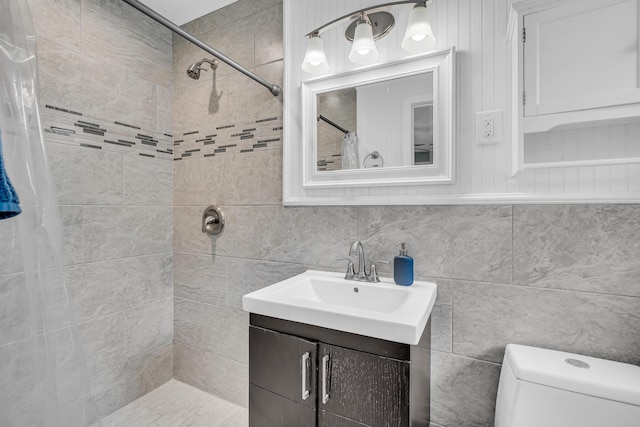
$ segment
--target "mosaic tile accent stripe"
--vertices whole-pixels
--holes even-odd
[[[159,133],[143,129],[138,125],[114,121],[110,121],[86,116],[82,113],[46,104],[45,108],[41,109],[43,127],[49,141],[79,146],[86,148],[120,152],[151,158],[166,159],[170,160],[174,157],[172,143],[173,136],[169,134]]]
[[[282,141],[283,131],[282,118],[276,117],[269,117],[252,122],[220,125],[212,129],[206,129],[189,131],[175,137],[173,144],[174,154],[174,160],[183,160],[231,154],[247,153],[264,150],[282,149]]]

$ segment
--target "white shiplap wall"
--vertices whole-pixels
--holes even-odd
[[[371,195],[378,196],[374,204],[508,203],[515,202],[640,202],[640,165],[591,166],[525,170],[512,178],[509,121],[509,57],[506,37],[510,0],[435,0],[429,7],[438,50],[456,46],[456,67],[457,102],[454,137],[457,145],[457,164],[456,183],[449,185],[421,185],[343,189],[302,189],[297,169],[302,165],[300,146],[302,142],[300,88],[301,81],[311,77],[300,69],[306,47],[305,34],[333,19],[358,9],[376,5],[380,1],[362,0],[285,0],[285,151],[284,192],[285,204],[372,204]],[[640,125],[618,125],[605,127],[558,131],[526,136],[526,162],[640,156]],[[349,46],[343,35],[346,23],[322,34],[332,74],[356,68],[347,59]],[[481,147],[475,144],[475,112],[502,109],[502,143]],[[397,24],[391,34],[377,43],[381,61],[390,61],[406,56],[400,45],[411,5],[392,8]]]

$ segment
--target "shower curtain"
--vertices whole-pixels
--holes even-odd
[[[21,202],[22,214],[0,222],[0,427],[67,427],[100,425],[95,404],[91,396],[79,335],[64,283],[62,255],[62,228],[40,123],[36,94],[36,38],[26,0],[0,0],[0,131],[2,135],[5,166]]]

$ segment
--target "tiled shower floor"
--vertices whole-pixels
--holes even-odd
[[[248,427],[248,413],[247,409],[228,402],[181,382],[175,380],[171,380],[165,384],[108,416],[103,419],[103,427],[214,427]]]

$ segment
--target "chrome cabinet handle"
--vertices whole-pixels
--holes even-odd
[[[310,395],[309,386],[308,387],[309,382],[310,366],[310,355],[308,351],[302,355],[302,373],[301,377],[302,391],[302,400],[306,400]]]
[[[330,363],[330,355],[325,355],[322,359],[322,403],[325,404],[328,402],[329,398],[329,387],[328,387]]]

